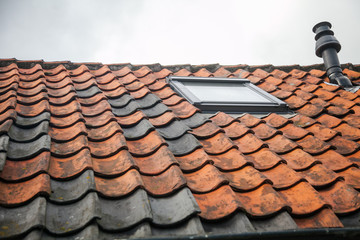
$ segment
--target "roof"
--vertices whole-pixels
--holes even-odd
[[[0,193],[0,238],[46,238],[57,237],[93,239],[108,238],[192,236],[199,237],[208,236],[269,236],[277,237],[295,233],[322,234],[351,232],[359,234],[360,184],[360,91],[353,93],[329,83],[321,65],[275,67],[271,65],[262,66],[180,65],[176,66],[86,63],[30,61],[19,61],[15,59],[2,59],[0,65]],[[221,112],[209,117],[176,94],[164,80],[168,75],[185,76],[246,78],[259,87],[286,102],[294,113],[290,117],[273,113],[261,117],[249,114],[234,116]],[[354,83],[360,82],[360,66],[346,64],[344,72]]]

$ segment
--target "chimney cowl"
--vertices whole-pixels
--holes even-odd
[[[339,41],[335,38],[334,33],[331,29],[332,26],[331,23],[324,21],[326,22],[321,22],[315,25],[312,30],[316,34],[315,37],[316,42],[315,51],[316,55],[323,58],[326,71],[331,83],[335,83],[340,85],[344,87],[351,87],[353,86],[351,82],[342,72],[337,54],[341,48]]]

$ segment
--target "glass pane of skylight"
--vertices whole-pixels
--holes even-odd
[[[270,102],[269,100],[251,89],[242,84],[230,83],[213,83],[207,82],[206,84],[199,82],[182,82],[187,88],[190,91],[198,98],[203,102],[234,102],[253,103],[257,103]]]

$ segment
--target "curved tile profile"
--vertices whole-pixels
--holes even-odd
[[[11,140],[18,142],[30,142],[35,140],[43,135],[47,134],[48,133],[49,123],[48,121],[42,121],[40,124],[33,128],[25,128],[27,129],[20,128],[15,125],[12,125],[8,133],[9,136]]]
[[[191,217],[187,220],[186,220],[182,223],[175,224],[174,226],[166,226],[166,228],[160,226],[156,226],[156,225],[151,226],[152,235],[154,236],[165,237],[191,237],[195,235],[201,235],[205,234],[204,230],[199,218],[196,216],[192,217]]]
[[[81,121],[84,122],[86,122],[85,121],[81,113],[79,112],[75,112],[70,115],[65,117],[59,117],[51,116],[50,121],[50,125],[59,128],[66,128],[71,126],[77,122]]]
[[[82,113],[84,116],[85,117],[93,117],[99,115],[105,111],[109,111],[111,110],[111,106],[110,105],[107,101],[108,100],[102,100],[97,103],[93,105],[89,106],[83,106],[81,107]]]
[[[339,136],[337,136],[328,142],[330,144],[336,148],[336,150],[334,150],[342,155],[348,155],[352,154],[356,152],[360,149],[360,144],[356,142],[349,140]]]
[[[320,162],[308,153],[304,151],[301,149],[294,149],[294,150],[288,153],[281,155],[281,156],[291,168],[297,171],[303,170],[308,168],[314,165],[315,164],[320,163]]]
[[[229,125],[233,122],[239,120],[235,120],[234,118],[227,114],[223,112],[219,112],[213,116],[212,115],[211,120],[217,125],[221,127],[225,127]]]
[[[231,148],[236,148],[233,142],[223,133],[219,133],[214,136],[210,138],[200,140],[201,144],[202,144],[205,151],[209,154],[215,155],[223,153],[227,151]]]
[[[57,157],[61,157],[63,158],[72,156],[77,153],[81,150],[85,148],[88,148],[88,142],[87,137],[83,135],[79,135],[79,136],[72,140],[62,143],[52,142],[51,145],[51,152],[53,156]]]
[[[280,134],[281,134],[281,132],[275,129],[264,123],[262,123],[258,125],[252,128],[252,129],[257,137],[263,140],[268,140],[266,139],[273,138],[275,135]]]
[[[138,171],[134,169],[130,169],[130,170],[125,173],[125,174],[115,178],[107,178],[95,177],[96,190],[104,197],[117,198],[125,196],[129,194],[138,188],[143,188],[144,186],[141,176]]]
[[[61,157],[63,156],[57,157],[53,155],[50,157],[49,174],[53,177],[51,178],[60,179],[66,179],[71,178],[79,174],[85,170],[85,169],[89,169],[93,166],[91,161],[92,159],[88,148],[84,148],[80,150],[80,151],[73,155],[65,158]]]
[[[294,219],[299,228],[340,228],[345,226],[342,223],[332,210],[328,208],[325,208],[305,218],[298,218],[294,217]]]
[[[192,105],[188,102],[187,101],[183,101],[178,104],[173,106],[169,106],[169,108],[173,111],[176,116],[182,119],[186,119],[192,116],[196,113],[200,111],[200,110]]]
[[[15,110],[13,109],[11,109],[2,114],[0,114],[0,122],[2,125],[5,121],[9,120],[13,120],[13,122],[15,122],[16,116],[17,115]]]
[[[66,205],[62,205],[54,204],[50,202],[47,203],[46,214],[46,227],[48,231],[54,234],[64,234],[77,231],[82,228],[94,219],[98,219],[101,218],[99,206],[99,200],[96,193],[88,193],[84,198],[77,202],[70,204]]]
[[[120,117],[126,116],[131,114],[135,112],[139,109],[140,106],[137,104],[135,100],[133,100],[128,103],[128,104],[123,107],[119,108],[112,107],[112,111],[115,116]]]
[[[201,212],[199,216],[207,220],[219,220],[223,218],[228,216],[236,211],[239,207],[239,203],[237,197],[231,188],[227,184],[211,192],[203,194],[193,194],[200,208]]]
[[[115,200],[111,198],[111,200],[100,198],[99,204],[101,211],[101,216],[100,220],[97,220],[98,224],[105,230],[112,231],[128,229],[144,221],[152,219],[152,209],[150,205],[149,199],[146,193],[143,189],[139,189],[130,195],[120,199]]]
[[[272,186],[277,190],[285,189],[290,187],[293,186],[301,181],[305,181],[301,174],[300,174],[296,172],[285,164],[281,163],[273,168],[262,172],[272,183]]]
[[[325,201],[331,205],[333,209],[336,214],[347,214],[353,212],[354,212],[360,208],[360,193],[342,181],[339,181],[330,187],[325,189],[319,190],[318,191]]]
[[[260,170],[264,170],[269,169],[280,163],[285,162],[285,161],[276,154],[272,152],[267,148],[263,148],[258,151],[248,155],[246,155],[247,159],[253,163],[254,163],[256,169]]]
[[[296,143],[290,140],[282,135],[276,135],[276,136],[272,138],[265,141],[268,145],[271,151],[272,151],[278,154],[283,154],[291,151],[296,148],[297,148],[301,147]]]
[[[34,117],[44,112],[50,112],[50,106],[48,101],[47,100],[43,100],[33,105],[22,105],[18,103],[16,106],[15,110],[16,110],[18,114],[24,117]]]
[[[165,141],[168,143],[170,151],[176,156],[180,156],[188,154],[192,152],[196,149],[198,148],[202,148],[202,146],[199,142],[193,135],[189,134],[184,134],[184,135],[177,139],[171,140],[169,139]]]
[[[79,136],[80,135],[87,135],[87,131],[84,122],[78,121],[80,122],[77,122],[73,125],[69,127],[65,128],[50,127],[49,132],[50,137],[51,137],[54,142],[63,142],[70,141]]]
[[[106,124],[97,128],[93,128],[87,129],[88,137],[89,140],[94,142],[101,141],[105,140],[113,136],[114,134],[123,132],[121,128],[117,122],[115,121],[111,121]]]
[[[186,180],[183,175],[181,170],[180,169],[177,165],[172,165],[166,170],[162,173],[158,175],[154,176],[145,176],[147,175],[142,176],[145,188],[149,194],[156,197],[161,196],[167,196],[178,190],[186,185]]]
[[[93,168],[96,174],[100,176],[117,176],[122,174],[127,171],[131,168],[134,168],[136,165],[134,160],[130,153],[126,150],[122,150],[112,156],[104,158],[88,157],[87,159],[90,163],[91,165],[91,161],[92,159]]]
[[[248,127],[251,128],[256,126],[260,124],[260,123],[264,123],[266,122],[262,119],[256,117],[250,114],[247,113],[237,119],[241,121],[240,122],[244,124]]]
[[[11,119],[7,119],[9,120],[6,120],[2,123],[0,125],[0,136],[4,134],[7,134],[10,128],[13,124],[14,121]]]
[[[0,193],[1,191],[0,200],[0,205],[9,207],[10,206],[14,206],[26,203],[28,201],[36,196],[40,195],[49,196],[51,190],[50,187],[50,179],[49,175],[45,174],[41,174],[36,177],[24,182],[16,183],[8,183],[0,182]]]
[[[120,151],[120,150],[127,149],[126,141],[124,135],[121,133],[116,133],[116,134],[106,140],[98,142],[93,141],[89,141],[89,144],[91,155],[98,158],[105,158],[111,156],[116,153]]]
[[[209,164],[213,163],[210,159],[210,158],[202,148],[199,148],[192,152],[183,156],[177,156],[176,159],[179,164],[182,171],[187,172],[192,172],[197,170],[201,168],[206,164],[211,163]]]
[[[300,183],[288,189],[277,191],[292,209],[292,214],[297,215],[304,215],[311,214],[323,208],[328,206],[321,196],[316,190],[312,188],[310,184],[305,182],[300,182]]]
[[[77,99],[82,106],[89,106],[94,105],[98,103],[103,100],[107,100],[107,99],[103,93],[98,93],[91,97],[87,98],[77,98]],[[76,96],[75,92],[74,95],[75,96]],[[70,95],[69,96],[70,98]]]
[[[330,149],[334,149],[335,148],[331,145],[321,140],[316,137],[312,136],[306,136],[306,137],[302,139],[297,141],[297,142],[303,149],[305,151],[311,154],[315,155],[320,154]]]
[[[231,234],[252,232],[256,231],[253,225],[249,220],[245,213],[241,212],[236,212],[236,213],[223,220],[219,222],[202,221],[202,224],[205,231],[206,232],[210,234]]]
[[[345,183],[350,186],[356,189],[356,190],[360,190],[360,169],[356,167],[351,167],[337,174],[345,178]]]
[[[238,191],[249,191],[254,189],[265,183],[267,183],[272,184],[272,183],[265,175],[261,173],[253,167],[251,166],[245,166],[245,167],[235,171],[231,171],[223,173],[226,178],[229,182],[229,185],[233,188]]]
[[[25,233],[31,229],[38,228],[42,228],[45,226],[46,204],[46,200],[42,197],[38,197],[28,204],[26,205],[15,208],[5,208],[0,206],[0,233],[1,237],[8,238],[15,238],[21,234]]]
[[[270,184],[263,184],[257,189],[250,192],[237,192],[236,195],[238,200],[246,211],[249,214],[255,217],[260,217],[269,216],[281,211],[285,209],[291,211],[278,193],[272,188]]]
[[[39,138],[31,142],[27,143],[22,143],[14,142],[10,140],[7,153],[7,157],[12,160],[21,160],[28,159],[33,157],[41,152],[50,150],[51,139],[49,135],[44,135]]]
[[[241,137],[248,133],[254,133],[254,131],[250,129],[243,124],[236,121],[234,122],[233,122],[229,125],[223,128],[225,131],[226,135],[232,139],[236,139]]]
[[[154,94],[146,94],[143,98],[137,99],[136,100],[137,103],[139,104],[140,108],[144,109],[152,107],[156,104],[160,102],[162,100],[159,98]]]
[[[144,109],[143,107],[142,111],[146,116],[150,118],[157,117],[165,113],[166,112],[171,111],[165,104],[161,103],[158,103],[152,107]]]
[[[152,222],[157,225],[166,226],[172,225],[183,221],[196,214],[200,212],[199,207],[194,198],[192,194],[188,188],[184,188],[178,192],[173,195],[166,197],[157,198],[153,197],[149,197],[151,207],[152,211]]]
[[[265,218],[252,218],[250,219],[251,223],[256,230],[257,231],[274,231],[293,230],[298,229],[298,227],[296,223],[289,213],[285,211],[284,211],[277,213],[273,216]]]
[[[168,124],[176,119],[176,117],[173,112],[165,112],[165,113],[157,117],[151,118],[149,118],[149,120],[153,126],[158,127],[160,127]]]
[[[215,124],[211,122],[205,122],[204,124],[198,127],[192,129],[191,133],[194,135],[198,138],[208,138],[213,136],[221,132],[225,132],[224,130],[220,128]]]
[[[180,137],[186,133],[191,129],[188,127],[180,121],[176,120],[163,127],[157,127],[156,129],[160,134],[160,135],[166,139],[175,139]]]
[[[344,180],[344,179],[334,172],[323,165],[321,164],[317,164],[315,165],[309,169],[302,172],[301,173],[305,178],[313,187],[318,188],[324,187],[334,183],[335,182],[340,180]]]
[[[92,97],[97,94],[102,92],[101,91],[97,86],[94,85],[89,88],[84,90],[77,90],[76,93],[78,97],[83,98],[88,98]]]
[[[207,157],[213,161],[215,166],[221,170],[226,171],[234,170],[239,169],[248,164],[247,158],[242,154],[241,155],[240,151],[234,148],[231,148],[230,150],[221,154],[217,155],[210,155]]]
[[[186,178],[188,186],[192,191],[194,193],[204,193],[212,191],[216,189],[222,185],[228,184],[229,182],[225,177],[223,174],[221,174],[217,168],[210,164],[206,164],[204,167],[194,172],[185,174],[184,175]]]
[[[130,101],[134,100],[134,98],[129,94],[124,94],[118,97],[119,98],[109,99],[108,101],[111,106],[115,108],[121,108],[127,105]]]
[[[289,124],[279,129],[283,134],[284,136],[285,137],[291,140],[297,140],[303,138],[308,135],[315,135],[308,129],[306,130],[302,128],[298,127],[293,124]]]
[[[46,151],[37,155],[31,159],[24,161],[15,161],[7,160],[0,174],[0,178],[6,181],[12,182],[17,181],[28,179],[38,174],[47,172],[49,167],[50,155],[50,151]],[[1,154],[0,157],[1,159]]]
[[[95,190],[94,174],[92,170],[87,170],[77,177],[73,179],[65,181],[51,180],[51,193],[50,198],[53,202],[62,203],[67,203],[75,201],[84,196],[87,192]]]
[[[272,113],[270,114],[264,118],[262,119],[265,120],[267,124],[275,128],[278,128],[283,127],[288,124],[288,123],[292,121],[280,115],[275,113]]]
[[[253,153],[264,147],[268,147],[268,145],[254,135],[250,133],[249,133],[238,139],[234,139],[233,142],[237,145],[239,149],[242,153],[247,154]]]
[[[143,119],[135,125],[130,127],[124,127],[123,129],[125,138],[127,139],[134,140],[141,138],[148,134],[150,132],[156,129],[155,128],[147,119]]]
[[[193,128],[198,127],[206,122],[208,122],[212,121],[202,115],[201,113],[195,113],[195,114],[187,118],[183,119],[181,119],[181,122],[188,126],[188,127]]]
[[[105,111],[100,114],[100,115],[89,117],[84,116],[86,126],[89,128],[97,128],[105,125],[109,122],[112,121],[116,121],[116,119],[112,112],[110,111]]]
[[[142,138],[137,140],[131,140],[127,141],[127,144],[130,152],[135,156],[139,157],[143,157],[153,153],[159,149],[161,145],[166,145],[165,141],[164,140],[156,131],[153,131],[149,133],[149,134]]]

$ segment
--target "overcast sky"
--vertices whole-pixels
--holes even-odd
[[[314,49],[315,42],[312,27],[317,23],[325,20],[332,23],[336,38],[341,42],[342,49],[339,55],[341,63],[360,64],[360,0],[255,0],[241,1],[219,0],[215,1],[207,0],[149,0],[145,1],[137,0],[83,0],[0,0],[0,58],[16,58],[22,60],[39,60],[52,61],[69,60],[75,62],[87,62],[149,64],[158,63],[165,65],[176,64],[209,64],[213,63],[228,64],[242,64],[257,65],[262,64],[285,65],[297,64],[306,65],[322,63],[322,59],[315,56]]]

